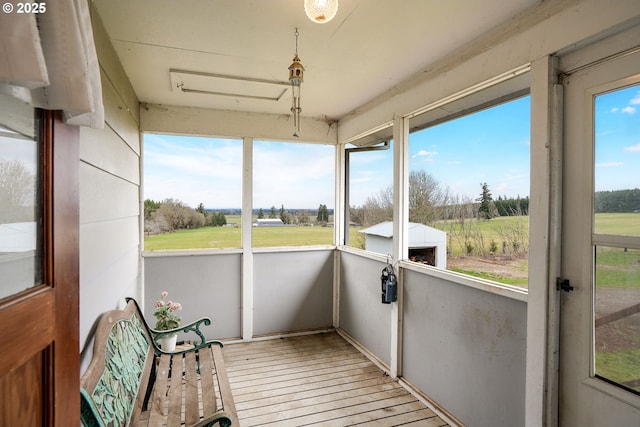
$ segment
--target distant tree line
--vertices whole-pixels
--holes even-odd
[[[220,212],[207,212],[202,203],[195,209],[180,201],[175,199],[170,198],[159,202],[148,199],[144,200],[144,225],[145,233],[151,234],[155,234],[171,232],[183,229],[193,229],[208,226],[221,226],[227,223],[224,213]]]
[[[468,219],[478,218],[487,220],[499,216],[517,216],[528,215],[529,205],[529,197],[522,197],[511,198],[500,196],[494,201],[488,183],[481,183],[481,193],[476,200],[451,194],[448,189],[442,187],[432,175],[422,170],[409,172],[409,221],[428,225],[439,221],[454,220],[463,216]],[[368,197],[363,205],[350,207],[350,221],[355,224],[369,226],[393,219],[393,188],[389,186],[378,193]]]
[[[225,214],[234,215],[241,215],[241,209],[229,209],[219,210],[206,209],[201,202],[195,209],[176,199],[169,198],[162,201],[147,199],[144,202],[145,233],[150,234],[165,233],[183,229],[191,229],[208,226],[223,226],[228,224]],[[317,211],[306,209],[285,209],[284,204],[278,209],[273,205],[267,212],[262,208],[253,211],[258,219],[269,218],[273,219],[280,218],[284,224],[303,225],[310,225],[314,223],[327,225],[330,217],[333,213],[333,209],[328,209],[325,204],[321,204]]]
[[[316,224],[327,225],[331,214],[333,214],[333,210],[328,209],[325,204],[321,204],[317,210],[309,209],[285,209],[284,205],[281,205],[280,209],[276,209],[275,205],[272,205],[268,210],[266,215],[264,209],[260,207],[257,211],[253,210],[258,220],[267,218],[272,219],[281,219],[284,224],[291,225],[312,225],[314,222],[312,218],[314,214]]]
[[[610,191],[603,191],[595,192],[594,199],[594,207],[595,213],[615,213],[636,212],[640,212],[640,189],[633,189]]]
[[[433,226],[447,232],[449,240],[458,242],[467,255],[483,255],[500,253],[505,255],[524,256],[528,250],[528,229],[526,220],[512,221],[501,227],[498,232],[502,245],[492,240],[488,242],[484,241],[484,236],[479,227],[478,220],[487,220],[499,216],[524,216],[528,214],[529,198],[514,198],[500,197],[494,201],[488,183],[481,183],[481,192],[475,200],[467,196],[452,195],[447,188],[443,188],[433,176],[423,170],[410,172],[408,201],[409,207],[409,221]],[[350,207],[350,220],[353,224],[369,226],[393,219],[393,188],[389,187],[367,198],[362,206]],[[354,244],[363,248],[364,241]]]
[[[527,196],[522,199],[519,195],[515,198],[510,198],[499,196],[497,200],[494,200],[494,205],[495,205],[498,216],[511,216],[528,215],[529,211],[529,197]]]

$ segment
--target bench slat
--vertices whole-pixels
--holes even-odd
[[[150,403],[150,414],[148,422],[148,426],[157,426],[162,424],[166,415],[166,409],[165,405],[167,390],[167,378],[170,367],[170,357],[161,357],[158,364],[156,381]]]
[[[171,370],[171,378],[169,379],[168,402],[168,411],[167,426],[177,426],[181,424],[183,389],[183,374],[184,370],[183,363],[183,357],[172,357]]]
[[[213,379],[212,353],[210,348],[200,350],[201,387],[202,391],[203,410],[205,414],[215,413],[217,409],[216,401],[216,397]]]
[[[211,348],[214,359],[214,362],[220,390],[224,410],[227,414],[231,414],[234,419],[237,419],[237,414],[226,369],[222,353],[221,347],[214,345]]]
[[[197,374],[198,366],[196,360],[196,356],[195,352],[185,354],[185,420],[187,425],[194,424],[200,420],[200,417],[198,407],[198,372]]]

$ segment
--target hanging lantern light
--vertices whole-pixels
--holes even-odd
[[[309,19],[314,22],[322,24],[331,21],[336,16],[338,8],[338,0],[304,0],[304,6],[305,12]]]
[[[292,103],[291,110],[294,120],[294,132],[293,136],[298,137],[298,132],[300,132],[300,123],[301,103],[300,92],[301,84],[304,80],[304,68],[300,61],[298,54],[298,30],[297,27],[294,34],[296,39],[296,49],[292,64],[288,67],[289,71],[289,79],[292,89]]]

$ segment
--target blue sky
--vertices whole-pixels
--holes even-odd
[[[510,197],[529,195],[530,143],[530,104],[529,96],[417,132],[410,136],[410,170],[424,170],[434,176],[443,189],[448,187],[450,194],[475,199],[481,194],[481,183],[486,182],[495,198],[500,195]]]
[[[201,202],[208,208],[220,208],[241,207],[242,145],[241,140],[144,134],[144,198],[159,201],[169,198],[177,199],[194,208]]]
[[[206,208],[241,208],[242,154],[242,141],[232,139],[189,137],[169,135],[144,134],[144,197],[159,201],[168,198],[177,199],[195,208],[202,202]],[[254,208],[280,207],[317,209],[320,204],[325,204],[332,209],[334,202],[334,159],[335,147],[326,145],[260,141],[254,141]]]
[[[640,188],[640,84],[625,89],[597,96],[595,103],[596,110],[595,131],[595,181],[596,191]]]
[[[409,170],[424,170],[433,176],[439,183],[442,189],[448,189],[451,195],[474,199],[481,194],[481,183],[487,182],[495,198],[501,195],[506,197],[527,196],[529,192],[530,110],[528,96],[505,104],[410,134],[409,143]],[[351,205],[361,205],[370,196],[392,185],[392,150],[355,153],[351,157]]]
[[[528,96],[411,134],[409,145],[409,166],[411,170],[426,170],[451,194],[473,199],[479,196],[482,183],[487,182],[493,196],[524,197],[529,195],[530,108]],[[195,208],[201,202],[208,208],[241,207],[242,140],[146,134],[144,139],[145,197],[155,200],[176,198]],[[314,144],[254,141],[254,207],[316,208],[321,204],[334,208],[334,147]],[[596,103],[596,190],[637,188],[640,165],[640,85],[598,96]],[[351,205],[359,206],[369,197],[392,185],[392,150],[357,153],[351,157]]]

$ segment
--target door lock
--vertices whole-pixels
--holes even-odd
[[[567,279],[556,278],[556,289],[558,290],[562,290],[566,292],[570,292],[574,290],[574,287],[570,285],[570,281]]]

